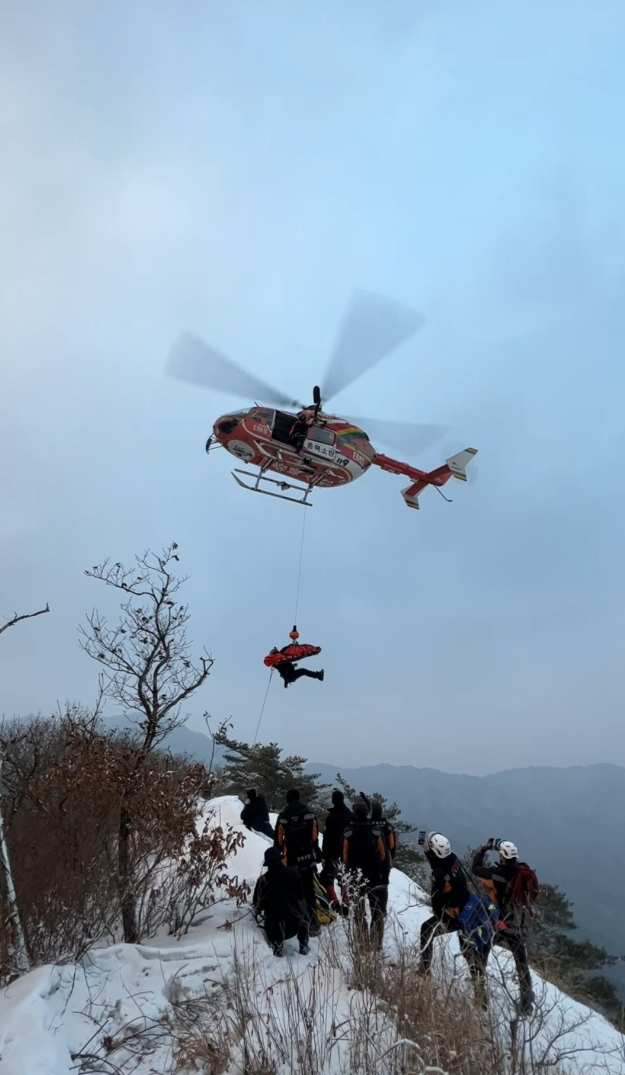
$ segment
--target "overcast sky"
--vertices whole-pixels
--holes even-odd
[[[52,612],[1,636],[1,709],[8,714],[51,710],[66,699],[92,701],[99,669],[78,649],[77,625],[93,605],[114,612],[110,597],[82,572],[106,557],[127,561],[144,548],[178,540],[194,639],[215,657],[213,675],[191,705],[193,728],[204,710],[233,721],[240,738],[253,736],[268,681],[262,658],[292,627],[304,509],[241,491],[231,478],[232,457],[202,447],[215,418],[242,401],[167,380],[162,370],[170,344],[182,329],[193,330],[263,377],[304,398],[323,372],[342,310],[354,285],[369,288],[415,306],[427,320],[421,334],[337,398],[335,411],[450,425],[449,439],[411,462],[429,469],[458,447],[478,447],[476,484],[448,486],[453,504],[426,490],[419,513],[408,511],[399,493],[406,480],[374,470],[346,490],[319,491],[307,516],[298,625],[303,639],[321,645],[326,682],[303,681],[286,691],[274,677],[260,734],[310,758],[345,765],[383,761],[475,773],[519,766],[625,762],[623,719],[624,368],[625,8],[621,0],[315,0],[141,0],[95,4],[6,0],[0,7],[0,213],[1,611],[4,616],[50,602]]]

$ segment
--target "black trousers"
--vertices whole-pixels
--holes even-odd
[[[314,934],[318,933],[319,929],[316,914],[316,897],[314,885],[314,880],[316,872],[316,867],[312,865],[307,867],[299,868],[300,878],[301,876],[304,892],[304,898],[308,907],[310,932]]]
[[[509,926],[505,930],[501,930],[496,933],[494,943],[500,946],[508,948],[514,958],[519,984],[521,1004],[525,1007],[533,998],[533,992],[526,947],[520,932],[513,926]]]
[[[259,822],[247,827],[252,831],[258,832],[263,834],[270,838],[273,842],[274,838],[274,830],[268,821],[266,822]]]
[[[460,932],[460,950],[467,962],[476,998],[481,1005],[485,1008],[484,976],[489,955],[491,949],[487,949],[485,953],[479,953],[465,939],[456,920],[451,918],[442,920],[434,915],[422,924],[420,934],[422,968],[428,972],[431,966],[433,942],[436,932],[445,933]]]
[[[388,903],[388,885],[380,885],[371,888],[367,887],[364,893],[359,895],[353,906],[354,920],[358,929],[364,936],[369,938],[377,947],[381,947],[383,939],[385,920]],[[367,924],[366,907],[368,902],[371,918],[370,928]]]
[[[296,935],[300,945],[307,945],[309,938],[309,926],[308,921],[304,918],[298,920],[294,918],[286,920],[270,919],[266,919],[264,927],[268,940],[274,949],[281,948],[284,941],[293,937]]]
[[[296,668],[289,674],[288,678],[283,677],[285,687],[293,683],[301,677],[318,678],[317,673],[306,668]]]

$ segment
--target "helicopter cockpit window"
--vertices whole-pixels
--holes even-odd
[[[254,421],[260,422],[264,422],[271,426],[273,422],[275,411],[271,409],[261,408],[255,410],[252,417]]]
[[[232,433],[241,420],[241,416],[234,414],[221,419],[217,424],[218,430],[223,434],[228,435]]]
[[[334,445],[336,437],[334,432],[324,427],[314,425],[309,428],[307,436],[308,440],[322,444],[330,445]]]

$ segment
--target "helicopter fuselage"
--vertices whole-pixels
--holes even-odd
[[[298,481],[307,486],[326,488],[341,486],[351,482],[362,476],[375,459],[376,453],[363,430],[342,419],[311,409],[307,412],[312,419],[306,428],[298,422],[299,414],[265,407],[255,407],[221,416],[214,424],[212,437],[243,464],[259,467],[262,472],[271,471],[286,479]]]

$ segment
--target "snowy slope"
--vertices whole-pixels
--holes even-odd
[[[336,922],[311,943],[311,955],[300,958],[296,942],[287,942],[292,959],[275,960],[249,912],[228,901],[207,909],[180,942],[164,936],[142,945],[119,945],[95,949],[78,965],[41,967],[8,987],[0,997],[0,1075],[68,1075],[77,1071],[134,1072],[138,1075],[163,1074],[172,1070],[172,1035],[165,1021],[172,1015],[172,1004],[196,998],[222,1009],[227,993],[224,987],[236,963],[249,980],[249,1005],[257,1014],[249,1032],[268,1042],[270,1054],[281,1058],[280,1074],[298,1070],[296,1054],[286,1057],[285,1050],[298,1048],[291,1021],[313,1019],[316,1056],[324,1075],[355,1071],[353,1034],[337,1035],[336,1027],[354,1027],[363,1017],[367,997],[349,989],[340,956],[346,944],[344,923]],[[557,1070],[576,1072],[607,1072],[625,1075],[625,1040],[607,1021],[535,978],[535,989],[549,1008],[547,1023],[536,1030],[537,1047],[552,1035],[560,1051],[585,1049]],[[400,939],[415,940],[421,922],[429,913],[418,887],[397,871],[393,871],[390,889],[390,910],[385,949],[390,958]],[[268,839],[245,831],[246,841],[233,862],[231,871],[253,884],[260,871]],[[383,1016],[375,1015],[375,1047],[382,1059],[376,1069],[383,1075],[386,1061],[397,1041],[393,1026]],[[205,805],[216,821],[239,827],[240,800],[227,796]],[[502,951],[492,961],[491,996],[501,993],[500,977],[511,974],[510,958]],[[457,954],[457,940],[454,936],[437,941],[439,965]],[[242,1072],[243,1060],[235,1051],[227,1073]],[[458,977],[465,977],[464,960],[456,962]]]

